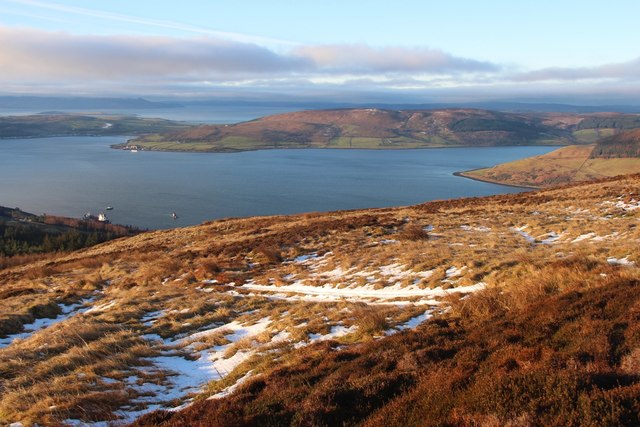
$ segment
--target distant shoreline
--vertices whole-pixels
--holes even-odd
[[[456,176],[461,177],[476,181],[481,182],[500,185],[517,188],[521,188],[533,190],[538,190],[542,187],[529,186],[513,184],[504,183],[499,181],[484,179],[468,175],[466,174],[477,170],[486,169],[484,168],[480,168],[478,169],[471,169],[473,170],[454,172],[453,175]]]
[[[194,150],[166,148],[159,149],[146,147],[140,144],[137,149],[138,151],[176,153],[227,154],[247,152],[278,150],[329,150],[352,151],[396,151],[419,150],[444,149],[492,148],[507,147],[563,147],[566,145],[555,145],[551,146],[531,144],[524,145],[441,145],[410,147],[336,147],[302,146],[268,147],[240,149],[232,148],[227,148],[211,150]],[[135,136],[131,139],[123,143],[110,145],[111,149],[126,151],[130,151],[132,148],[126,144],[135,141]],[[454,174],[470,172],[477,169],[467,171],[457,172]]]

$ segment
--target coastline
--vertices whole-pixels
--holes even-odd
[[[341,150],[364,151],[401,151],[412,150],[449,149],[512,147],[545,147],[548,145],[530,144],[528,145],[435,145],[411,147],[338,147],[316,146],[297,146],[244,148],[233,148],[198,150],[193,150],[166,148],[159,149],[145,147],[144,145],[138,146],[138,151],[179,153],[233,153],[273,150],[308,150],[312,149],[325,150]],[[128,141],[124,143],[110,145],[110,149],[129,151]],[[514,185],[509,185],[514,187],[535,188],[540,187],[530,187]],[[478,169],[473,169],[468,171],[456,172],[454,174],[470,172]],[[552,147],[564,147],[564,145],[560,145]],[[132,143],[136,139],[130,139]],[[499,184],[499,182],[492,182]]]
[[[543,187],[528,186],[524,185],[510,184],[494,180],[484,179],[477,177],[466,175],[467,173],[472,172],[478,170],[485,169],[487,168],[481,168],[464,171],[454,172],[452,175],[476,181],[505,186],[517,188],[521,188],[533,190],[539,190]]]

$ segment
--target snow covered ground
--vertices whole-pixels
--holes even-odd
[[[250,281],[244,284],[241,288],[262,292],[276,293],[283,299],[291,298],[295,300],[305,299],[298,296],[287,297],[287,293],[297,294],[310,297],[322,297],[326,301],[362,301],[369,302],[373,299],[380,300],[398,300],[419,298],[421,302],[426,300],[438,304],[433,298],[442,297],[454,293],[470,293],[485,288],[484,282],[468,286],[462,286],[446,289],[439,287],[432,289],[423,289],[415,285],[402,286],[398,284],[381,288],[376,288],[372,285],[340,287],[330,284],[322,286],[314,286],[306,285],[301,281],[288,285],[277,286],[271,285],[261,285]],[[309,301],[318,301],[318,299],[310,298]],[[420,301],[410,301],[416,303]]]
[[[17,340],[22,340],[27,339],[37,332],[43,330],[68,319],[77,314],[90,312],[91,308],[86,305],[94,301],[95,297],[91,297],[69,305],[60,305],[61,313],[54,318],[42,318],[36,319],[32,324],[25,324],[23,332],[10,335],[4,338],[0,338],[0,349],[7,347]]]

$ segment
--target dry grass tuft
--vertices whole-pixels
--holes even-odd
[[[404,226],[398,234],[398,238],[402,240],[414,241],[418,241],[430,238],[429,237],[429,234],[421,224],[411,223]]]

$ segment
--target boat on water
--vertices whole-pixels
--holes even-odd
[[[112,206],[108,206],[104,209],[108,211],[109,210],[113,210],[113,207]]]
[[[174,220],[178,218],[178,216],[174,211],[171,215]]]
[[[103,213],[99,213],[97,220],[100,222],[107,223],[109,223],[110,222],[106,215]]]

